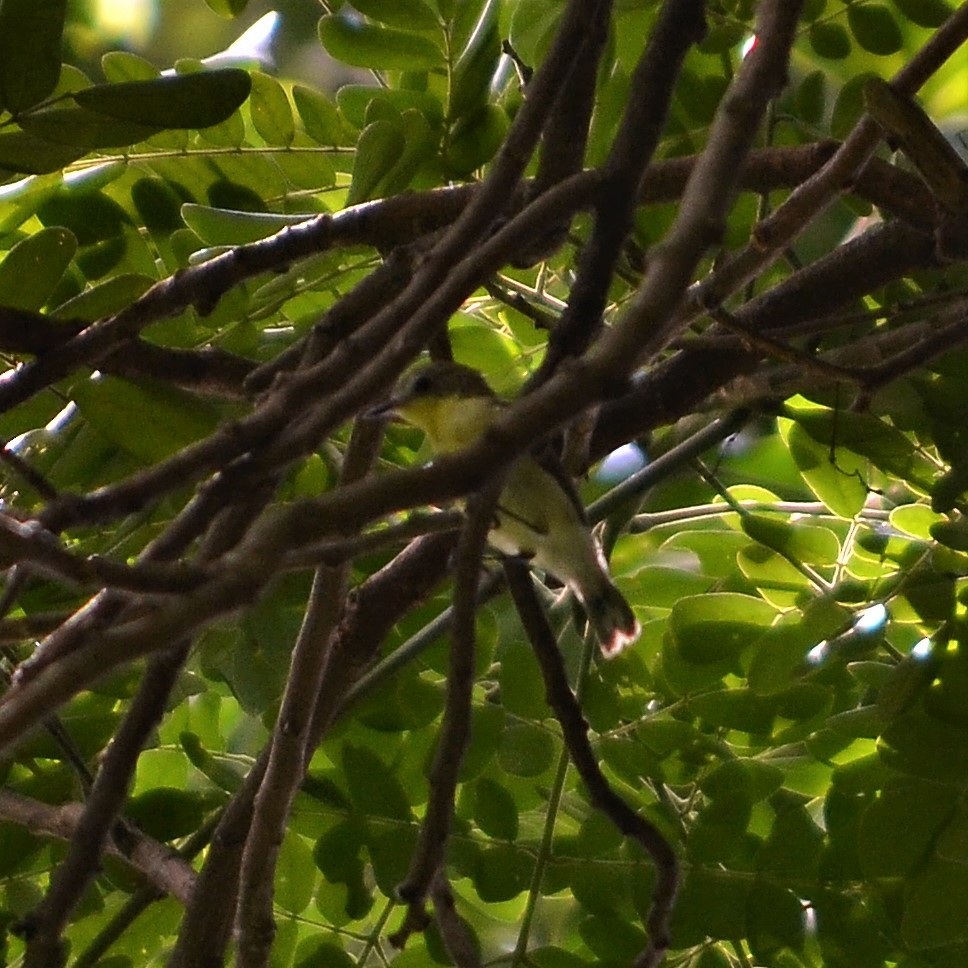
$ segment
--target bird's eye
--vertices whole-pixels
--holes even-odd
[[[431,390],[432,386],[432,381],[429,375],[425,374],[421,374],[416,377],[413,382],[411,387],[412,393],[420,395],[425,394]]]

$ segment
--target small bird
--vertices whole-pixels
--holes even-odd
[[[555,576],[572,590],[582,604],[605,657],[615,656],[638,638],[641,629],[632,609],[610,578],[602,552],[589,527],[578,496],[560,464],[525,455],[510,464],[496,510],[496,520],[487,539],[499,552],[528,559],[532,565]],[[372,412],[376,415],[394,415],[423,431],[435,453],[451,453],[465,448],[479,438],[498,416],[504,406],[478,372],[462,365],[447,361],[423,364],[406,375],[390,399]]]

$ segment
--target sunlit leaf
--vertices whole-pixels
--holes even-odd
[[[268,144],[286,146],[292,142],[294,134],[294,126],[293,117],[288,98],[282,86],[273,78],[261,72],[252,72],[251,77],[252,90],[250,97],[250,108],[255,128]]]
[[[38,310],[45,305],[74,256],[77,248],[77,240],[69,230],[61,228],[47,228],[23,240],[13,247],[0,264],[0,305],[19,309]]]

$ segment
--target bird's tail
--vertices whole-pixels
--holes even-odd
[[[605,658],[611,658],[617,655],[638,638],[641,628],[629,604],[615,585],[607,580],[596,593],[587,597],[583,603],[589,621],[597,636],[602,653]]]

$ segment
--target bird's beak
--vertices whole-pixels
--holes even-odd
[[[398,396],[393,396],[383,403],[363,412],[361,415],[364,419],[372,420],[391,419],[396,419],[400,416],[397,411],[398,406],[404,401]]]

